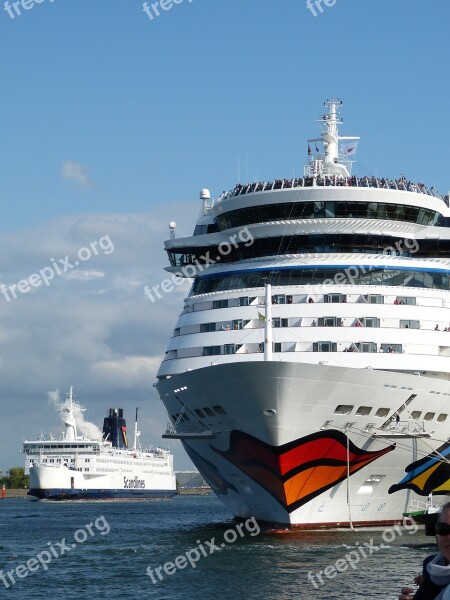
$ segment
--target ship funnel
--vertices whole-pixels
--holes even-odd
[[[103,432],[103,438],[111,442],[114,448],[128,448],[128,445],[126,429],[126,421],[123,416],[123,409],[119,408],[120,409],[109,409],[108,414],[104,419]]]

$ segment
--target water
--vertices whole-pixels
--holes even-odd
[[[400,586],[411,583],[425,557],[434,552],[434,540],[418,532],[413,535],[405,530],[401,536],[394,529],[383,535],[383,530],[284,533],[258,532],[258,525],[253,521],[242,524],[240,534],[236,524],[214,496],[181,496],[169,501],[77,503],[41,503],[23,499],[0,501],[0,568],[4,573],[35,558],[29,566],[37,571],[24,576],[27,567],[19,568],[20,579],[15,573],[16,585],[7,578],[8,589],[0,579],[0,598],[90,600],[125,598],[159,600],[288,600],[363,599],[372,598],[391,600],[398,597]],[[306,576],[327,568],[330,577],[322,574],[323,586],[314,574],[317,590]],[[160,570],[160,578],[155,569],[166,564],[169,573],[175,570],[175,558],[179,568],[172,575]],[[41,562],[49,561],[46,571],[35,557],[43,551]],[[186,556],[188,551],[195,567],[191,567]],[[155,583],[146,572],[150,565]],[[386,547],[374,550],[382,542]]]

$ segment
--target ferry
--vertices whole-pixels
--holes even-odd
[[[201,190],[202,211],[191,237],[176,238],[176,222],[170,224],[170,238],[165,243],[171,276],[194,279],[154,383],[170,419],[164,438],[180,440],[193,463],[233,516],[306,529],[391,525],[416,503],[430,496],[447,500],[450,476],[450,219],[449,196],[442,196],[434,187],[405,178],[352,175],[359,138],[340,136],[342,102],[335,98],[325,101],[318,135],[307,140],[308,159],[302,177],[240,184],[214,200],[207,189]]]
[[[65,431],[59,440],[45,434],[38,440],[24,442],[23,449],[25,456],[25,473],[30,475],[29,495],[41,500],[153,499],[173,497],[176,493],[176,483],[173,468],[173,456],[169,451],[161,448],[143,449],[138,445],[137,410],[134,434],[134,444],[130,449],[128,441],[126,421],[124,417],[123,409],[110,409],[104,422],[102,439],[89,439],[78,434],[76,415],[82,415],[85,410],[74,398],[72,386],[60,411],[65,427]]]

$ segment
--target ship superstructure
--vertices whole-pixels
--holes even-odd
[[[58,500],[170,498],[176,494],[176,483],[173,468],[173,456],[169,451],[159,448],[144,450],[138,444],[139,432],[137,428],[137,411],[136,416],[133,447],[129,447],[127,436],[127,428],[122,409],[110,409],[104,420],[103,434],[101,439],[91,439],[78,435],[76,419],[76,413],[80,414],[85,410],[74,399],[71,387],[66,400],[60,411],[65,425],[65,433],[58,439],[44,435],[38,440],[24,442],[23,450],[26,458],[25,472],[30,475],[30,486],[29,495],[41,499]]]
[[[444,489],[450,473],[446,462],[450,417],[450,201],[431,187],[404,178],[355,177],[351,169],[359,138],[339,136],[341,101],[326,101],[319,137],[308,140],[308,163],[303,177],[239,185],[213,202],[207,190],[201,190],[202,212],[192,237],[177,239],[174,234],[165,244],[170,260],[169,272],[194,280],[158,373],[157,388],[171,421],[165,436],[179,439],[200,472],[234,515],[305,527],[391,523],[407,510],[412,501]]]

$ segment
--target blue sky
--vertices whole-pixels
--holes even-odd
[[[141,286],[160,282],[166,261],[162,248],[169,218],[178,221],[180,233],[192,232],[199,189],[207,186],[215,196],[237,183],[239,163],[242,180],[268,180],[302,173],[306,157],[306,138],[315,136],[323,100],[335,94],[344,101],[342,135],[361,135],[355,173],[394,177],[401,175],[449,191],[447,140],[449,136],[448,26],[450,14],[449,0],[338,0],[314,17],[304,0],[187,0],[150,21],[140,0],[46,0],[12,19],[1,5],[0,10],[0,197],[3,205],[0,223],[0,279],[6,283],[17,281],[108,232],[117,247],[113,255],[91,261],[83,275],[0,305],[0,318],[7,333],[0,339],[1,411],[9,434],[0,441],[0,467],[22,462],[16,449],[24,435],[30,435],[30,420],[43,427],[50,419],[47,406],[35,408],[49,390],[76,385],[93,404],[92,417],[97,423],[107,408],[102,392],[117,404],[123,396],[139,402],[153,394],[151,382],[182,303],[182,292],[160,307],[146,305]],[[165,419],[156,400],[144,415],[155,439]],[[77,357],[60,349],[60,338],[76,335],[82,349]],[[127,375],[122,383],[105,375],[106,362]]]

